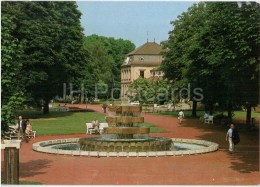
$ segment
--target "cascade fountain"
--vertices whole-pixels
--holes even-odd
[[[84,156],[105,157],[136,157],[142,156],[146,157],[155,156],[168,156],[189,155],[206,153],[216,151],[219,145],[213,142],[203,140],[199,140],[178,138],[149,137],[150,129],[146,127],[142,127],[140,124],[144,122],[144,117],[141,117],[141,107],[132,105],[114,105],[108,107],[109,111],[106,120],[108,123],[108,127],[104,128],[104,133],[98,137],[76,138],[68,138],[48,140],[37,142],[33,144],[33,150],[46,153]]]
[[[150,128],[146,127],[140,127],[139,124],[144,122],[144,117],[140,117],[141,111],[141,107],[132,105],[120,105],[116,106],[108,106],[109,114],[114,114],[111,116],[107,116],[106,120],[108,123],[108,127],[104,128],[104,135],[101,137],[83,138],[79,139],[80,149],[87,151],[97,151],[120,152],[136,152],[159,151],[164,151],[171,150],[173,146],[172,140],[168,138],[158,137],[149,137]]]

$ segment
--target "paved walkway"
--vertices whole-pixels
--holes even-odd
[[[147,114],[143,114],[146,122],[150,122],[156,124],[161,128],[166,129],[169,133],[151,134],[153,136],[158,136],[184,138],[192,138],[213,141],[220,144],[220,149],[216,152],[199,155],[172,157],[126,158],[111,158],[107,157],[103,158],[55,155],[36,152],[32,150],[32,143],[43,140],[67,137],[80,137],[93,136],[84,134],[74,135],[50,136],[41,136],[31,141],[27,144],[23,143],[20,153],[20,179],[28,181],[37,181],[46,184],[73,184],[92,185],[90,184],[108,185],[112,185],[116,184],[123,185],[137,184],[142,185],[146,184],[151,185],[229,185],[255,185],[260,183],[259,166],[259,137],[252,137],[246,134],[241,134],[241,141],[235,154],[231,155],[227,152],[227,143],[225,140],[226,129],[221,128],[211,125],[202,124],[196,120],[192,119],[184,120],[183,126],[179,126],[176,118]],[[88,108],[102,113],[101,107],[96,105],[88,105]]]

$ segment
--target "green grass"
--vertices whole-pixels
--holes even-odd
[[[178,117],[178,115],[179,111],[175,111],[171,112],[162,112],[154,113],[152,114],[159,115],[163,115],[167,116]],[[184,112],[185,118],[191,118],[192,116],[192,111],[188,110],[186,111],[182,111]],[[197,116],[200,116],[204,115],[204,111],[197,111]]]
[[[46,115],[43,115],[42,112],[38,111],[26,110],[28,111],[19,111],[19,115],[25,116],[24,117],[24,118],[29,119],[34,130],[38,131],[36,135],[54,135],[77,134],[81,134],[86,133],[86,126],[85,124],[92,121],[95,116],[99,122],[105,122],[105,115],[103,114],[98,113],[94,112],[57,112],[53,111]],[[154,124],[146,123],[145,123],[141,125],[143,126],[150,127],[150,133],[166,132],[165,130],[157,128]]]
[[[19,184],[22,185],[43,185],[43,183],[32,181],[19,181]]]
[[[245,120],[246,118],[246,111],[236,111],[235,110],[233,119],[236,120]],[[163,115],[175,117],[178,117],[178,112],[180,111],[175,111],[171,112],[165,112],[153,113],[159,115]],[[186,118],[192,118],[192,111],[190,110],[186,110],[188,111],[184,111],[185,117]],[[252,112],[251,117],[254,118],[258,118],[260,117],[260,113],[258,113],[252,110]],[[204,111],[197,111],[197,116],[200,117],[198,116],[202,116],[204,115]],[[213,115],[217,115],[221,113],[223,112],[221,112],[217,111],[213,113]],[[222,113],[227,116],[227,112]]]
[[[234,114],[234,119],[241,120],[245,120],[246,118],[246,111],[236,111],[234,112],[235,116]],[[259,118],[260,117],[260,113],[258,113],[252,110],[251,117],[254,118]],[[227,115],[227,112],[223,113],[226,115]]]

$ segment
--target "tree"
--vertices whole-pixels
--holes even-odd
[[[17,14],[19,10],[17,6],[13,6],[11,2],[2,2],[2,11],[1,26],[2,24],[1,31],[1,70],[1,102],[1,127],[4,128],[4,124],[13,123],[15,118],[14,111],[19,108],[22,104],[24,100],[24,85],[23,87],[21,68],[22,70],[22,64],[20,60],[23,52],[22,44],[17,40],[13,35],[17,27],[16,23],[17,18]]]
[[[179,18],[171,23],[175,28],[169,32],[169,37],[168,41],[164,42],[164,48],[167,48],[164,53],[165,59],[162,64],[161,68],[164,72],[167,79],[171,80],[173,84],[172,89],[177,89],[185,86],[189,84],[194,88],[201,86],[201,77],[198,78],[197,74],[198,68],[193,69],[189,66],[194,62],[198,61],[202,64],[201,59],[196,59],[198,55],[197,51],[198,45],[198,39],[197,39],[201,29],[204,27],[206,17],[204,13],[205,12],[205,8],[204,3],[194,4],[194,5],[188,9],[188,11],[177,17]],[[193,111],[192,113],[195,118],[196,112],[197,101],[194,95],[191,92],[191,98],[190,98],[193,102]],[[175,106],[175,98],[173,98],[173,103]],[[176,97],[174,94],[172,97]]]
[[[157,104],[166,100],[168,96],[169,88],[166,80],[162,79],[155,79],[157,78],[149,79],[139,77],[139,78],[134,81],[134,82],[130,84],[128,88],[129,92],[129,96],[132,101],[138,100],[141,104],[146,103],[150,103]]]
[[[80,19],[81,13],[77,10],[77,6],[75,2],[12,2],[14,5],[19,6],[20,10],[16,21],[17,27],[15,30],[14,35],[23,45],[23,52],[21,57],[21,61],[23,65],[22,70],[25,77],[25,84],[27,92],[37,101],[42,100],[44,101],[44,113],[49,113],[48,102],[55,96],[62,93],[63,89],[62,88],[63,84],[70,81],[77,82],[81,76],[81,70],[86,64],[86,52],[83,48],[83,30],[80,25]]]
[[[209,32],[204,32],[203,35],[209,46],[211,52],[208,56],[212,64],[219,64],[218,77],[222,83],[224,92],[222,92],[222,103],[226,105],[229,112],[229,117],[231,118],[231,111],[234,105],[243,105],[247,103],[251,106],[250,107],[257,104],[258,94],[258,73],[259,69],[257,59],[259,56],[260,32],[259,34],[260,22],[260,13],[259,4],[253,2],[248,4],[243,3],[241,8],[238,7],[237,3],[208,3],[207,4],[207,9],[209,13],[208,30]],[[249,121],[247,119],[247,125]],[[236,76],[241,75],[243,76]]]
[[[102,84],[108,85],[108,90],[106,96],[106,99],[111,92],[114,87],[120,87],[121,77],[121,66],[124,60],[126,54],[132,51],[136,47],[133,43],[127,40],[119,39],[115,39],[111,37],[107,37],[95,35],[91,35],[84,38],[84,45],[85,49],[89,52],[91,60],[90,59],[91,68],[89,68],[90,76],[96,80],[94,81],[87,78],[85,79],[85,83],[92,96],[95,94],[90,91],[100,80]],[[119,99],[119,93],[118,96]]]
[[[187,12],[182,14],[173,24],[175,28],[170,33],[169,39],[166,43],[169,50],[166,53],[162,67],[165,72],[166,77],[175,81],[185,81],[192,82],[194,86],[203,88],[204,99],[203,101],[211,112],[213,111],[213,104],[217,102],[229,111],[229,117],[232,117],[231,113],[233,106],[242,104],[248,102],[256,104],[257,96],[258,66],[257,59],[259,55],[258,51],[260,38],[259,33],[259,5],[255,3],[243,4],[240,9],[236,3],[216,2],[194,4]],[[174,72],[170,71],[174,68]]]

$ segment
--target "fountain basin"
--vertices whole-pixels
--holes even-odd
[[[160,156],[180,156],[187,155],[202,154],[217,151],[219,146],[219,145],[213,142],[208,141],[191,139],[171,138],[174,144],[175,149],[166,151],[157,151],[135,152],[123,152],[119,151],[119,152],[114,151],[110,152],[106,151],[88,151],[80,150],[78,142],[79,142],[79,138],[69,138],[65,139],[59,139],[49,140],[33,143],[33,150],[40,152],[55,154],[68,155],[82,156],[101,157],[138,157],[145,156],[143,157]],[[70,148],[75,147],[72,149]]]
[[[146,127],[108,127],[104,128],[104,133],[107,134],[149,134],[150,130],[150,128]]]
[[[144,139],[139,138],[137,139],[116,139],[97,137],[93,137],[89,138],[80,138],[79,140],[80,148],[81,150],[90,151],[95,151],[116,152],[137,152],[158,151],[164,151],[171,150],[172,146],[173,146],[172,141],[172,140],[168,138],[158,137],[148,137]]]

